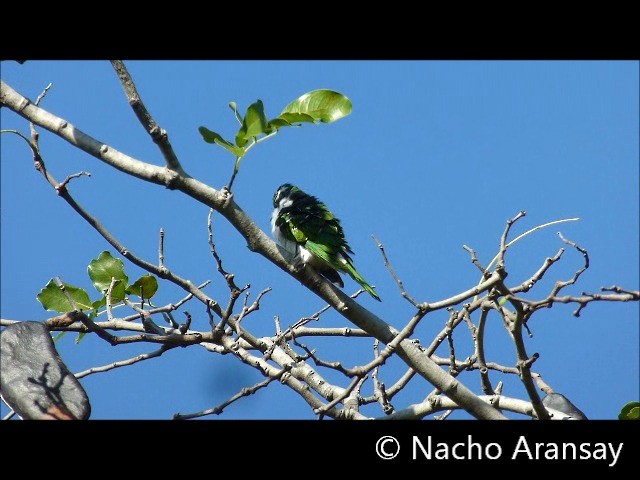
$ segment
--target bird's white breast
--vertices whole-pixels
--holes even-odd
[[[273,210],[271,218],[271,222],[272,236],[276,239],[277,243],[290,253],[295,256],[297,252],[297,246],[296,242],[294,242],[284,237],[279,227],[276,226],[276,221],[278,217],[281,210],[291,205],[292,204],[292,200],[288,198],[284,198],[279,201],[278,206]]]

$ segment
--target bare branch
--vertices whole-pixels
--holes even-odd
[[[90,173],[85,171],[81,171],[81,172],[67,176],[62,182],[54,187],[59,193],[61,190],[66,189],[66,186],[72,179],[81,177],[83,175],[91,177]]]
[[[483,278],[486,278],[489,274],[489,270],[484,268],[479,262],[477,258],[475,250],[474,250],[466,245],[463,245],[463,249],[470,253],[472,262],[481,272],[483,276]]]
[[[479,369],[481,378],[481,384],[483,392],[488,395],[495,394],[489,378],[487,365],[486,365],[484,349],[484,333],[488,311],[487,307],[481,310],[481,315],[478,324],[476,346],[476,354],[478,358]]]
[[[298,346],[304,350],[307,354],[309,358],[313,359],[316,365],[336,370],[350,377],[353,377],[361,374],[360,370],[351,369],[345,368],[339,361],[333,362],[328,362],[321,359],[317,357],[314,350],[308,348],[306,344],[300,343],[294,337],[293,340],[294,344]]]
[[[282,377],[286,370],[283,369],[279,375],[275,377],[270,377],[262,381],[257,383],[251,387],[245,387],[239,392],[221,404],[213,408],[190,414],[184,414],[176,413],[173,417],[174,420],[184,420],[191,419],[214,414],[218,415],[222,413],[227,406],[244,397],[254,394],[259,390],[267,386],[272,382]]]
[[[175,347],[176,346],[162,345],[160,348],[150,353],[138,355],[129,359],[118,361],[103,366],[91,368],[75,374],[73,375],[79,379],[92,374],[105,372],[114,369],[135,364],[139,362],[160,356],[167,351]]]
[[[337,396],[337,397],[327,404],[321,407],[314,409],[314,413],[318,414],[321,418],[325,414],[331,409],[348,397],[355,387],[360,383],[363,378],[361,377],[355,377],[341,395]]]
[[[547,384],[543,381],[542,376],[538,373],[532,373],[532,376],[535,380],[539,388],[548,395],[549,394],[554,393],[554,390]]]
[[[164,243],[165,231],[163,227],[161,227],[159,235],[159,251],[158,255],[159,259],[159,267],[160,269],[164,269]]]
[[[113,346],[117,343],[116,337],[115,337],[105,330],[96,325],[91,318],[83,314],[76,317],[87,327],[88,331],[94,332],[101,338],[109,343]],[[77,312],[81,312],[81,310],[71,296],[67,291],[65,286],[59,275],[56,279],[59,287],[73,308]]]
[[[394,270],[387,257],[384,247],[378,239],[372,234],[372,238],[376,244],[380,251],[383,257],[385,266],[388,270],[396,282],[401,292],[402,297],[411,303],[414,307],[419,308],[417,303],[406,291],[403,285],[403,283],[396,274]]]
[[[152,165],[129,157],[83,133],[67,122],[35,106],[0,80],[0,103],[22,116],[45,128],[99,159],[120,170],[142,179],[171,188],[180,190],[201,202],[220,211],[245,238],[250,249],[259,253],[293,276],[335,308],[339,313],[376,338],[387,344],[393,341],[398,332],[387,323],[355,302],[337,288],[321,277],[312,269],[299,269],[284,258],[273,241],[247,216],[233,200],[233,195],[227,191],[218,191],[185,174]],[[411,341],[404,339],[396,348],[397,354],[427,380],[438,387],[477,418],[492,419],[504,419],[503,415],[477,398],[469,389],[445,372]],[[209,301],[205,295],[190,288],[190,292],[203,301]],[[157,270],[156,266],[144,265]],[[166,275],[158,274],[163,279]],[[175,282],[175,278],[168,277]]]
[[[548,308],[554,303],[575,303],[579,304],[578,308],[573,312],[574,316],[579,317],[580,311],[588,304],[595,301],[617,301],[624,302],[640,300],[640,291],[628,291],[628,293],[620,294],[592,294],[583,292],[581,296],[550,296],[544,299],[538,301],[534,301],[513,296],[512,298],[524,304],[529,305],[530,310],[533,311],[543,308]]]
[[[34,122],[30,122],[30,129],[32,140],[36,150],[37,150],[36,155],[39,155],[39,134],[35,128]],[[37,98],[34,104],[38,106],[45,97],[49,90],[52,86],[52,83],[49,83]]]
[[[434,311],[453,306],[492,288],[504,277],[504,270],[497,267],[495,272],[488,278],[476,286],[449,298],[437,302],[429,303],[422,303],[418,305],[425,313]]]
[[[561,233],[562,232],[557,232],[557,234],[563,242],[573,247],[581,253],[582,253],[584,260],[584,265],[578,270],[576,272],[572,278],[567,281],[558,281],[555,285],[550,296],[555,296],[565,287],[576,283],[581,274],[589,268],[589,257],[587,251],[582,248],[572,241],[565,238]],[[579,317],[579,309],[577,314],[575,315]]]
[[[34,152],[37,167],[44,175],[47,180],[56,190],[58,194],[110,244],[121,254],[130,261],[136,265],[160,277],[171,281],[190,293],[201,301],[206,305],[210,305],[214,312],[223,317],[223,313],[217,302],[206,295],[190,281],[173,274],[172,272],[164,267],[160,268],[136,256],[116,239],[99,221],[78,204],[66,188],[59,188],[59,184],[51,174],[44,167],[44,163],[36,149]]]
[[[386,392],[389,399],[390,400],[398,393],[415,377],[416,373],[412,368],[408,368],[407,370],[397,382],[389,388],[388,388]]]
[[[112,295],[113,287],[119,282],[114,278],[116,277],[112,277],[108,288],[105,294],[106,307],[107,317],[110,320],[114,319],[113,318],[112,307]]]
[[[344,400],[343,402],[344,406],[343,411],[359,411],[359,400],[361,397],[360,392],[362,387],[364,383],[367,379],[366,375],[360,379],[356,386]]]
[[[353,329],[349,327],[335,328],[314,328],[301,326],[292,331],[295,333],[295,338],[299,338],[307,336],[319,336],[328,337],[332,336],[345,337],[371,337],[368,333],[360,329]],[[294,336],[291,331],[280,332],[285,340],[291,340]]]
[[[421,403],[411,405],[404,409],[397,411],[390,415],[376,418],[378,420],[416,420],[439,411],[456,410],[461,408],[450,399],[443,396],[435,396]],[[523,400],[496,395],[483,395],[478,398],[496,408],[517,413],[531,417],[536,418],[536,413],[532,406],[529,402]],[[551,420],[568,420],[572,419],[570,416],[554,409],[545,409]]]
[[[615,285],[614,285],[610,287],[601,287],[601,291],[609,291],[621,294],[624,294],[631,295],[633,298],[634,294],[637,298],[638,292],[634,292]]]
[[[156,122],[147,110],[138,93],[135,84],[123,62],[119,60],[113,60],[111,63],[117,74],[124,89],[127,98],[135,114],[139,121],[153,140],[158,146],[165,159],[168,168],[178,172],[183,173],[180,163],[169,141],[167,131],[161,128]]]
[[[502,235],[500,243],[500,249],[498,259],[499,264],[504,264],[504,256],[508,247],[506,241],[507,237],[512,225],[518,220],[526,215],[526,212],[523,210],[518,213],[514,218],[508,220],[506,227]]]
[[[544,275],[547,271],[555,262],[559,261],[561,257],[564,252],[564,248],[560,248],[556,255],[553,257],[547,257],[544,262],[541,268],[532,275],[532,277],[524,281],[521,285],[514,287],[510,289],[512,293],[525,292],[529,291]]]
[[[549,415],[542,403],[534,384],[530,369],[532,363],[539,357],[536,352],[531,358],[527,354],[522,335],[522,326],[526,322],[527,318],[521,302],[515,300],[506,286],[502,282],[497,286],[497,290],[506,297],[509,302],[516,310],[516,316],[509,330],[515,343],[517,358],[517,367],[520,371],[520,377],[530,398],[538,419],[545,420],[549,418]]]
[[[42,100],[46,95],[52,86],[52,83],[49,83],[45,88],[41,94],[39,94],[35,102],[35,105],[39,105]]]
[[[449,345],[450,355],[449,360],[450,358],[450,364],[449,373],[452,374],[455,372],[457,372],[456,365],[455,349],[453,339],[453,321],[456,315],[452,309],[450,318],[447,322],[447,338]]]
[[[144,330],[149,333],[153,333],[157,335],[164,335],[165,331],[152,320],[150,312],[139,307],[127,299],[124,299],[125,304],[134,310],[139,314]],[[178,325],[173,325],[174,329],[174,333],[178,329]]]
[[[446,420],[453,412],[453,410],[448,410],[443,413],[443,414],[438,416],[434,416],[434,420]]]
[[[283,374],[281,381],[297,393],[314,409],[323,407],[323,403],[311,392],[310,387],[326,398],[334,398],[345,390],[335,388],[305,364],[292,366],[296,362],[281,349],[277,347],[273,351],[271,358],[284,367],[291,366],[290,374]],[[225,335],[220,338],[220,343],[244,363],[257,369],[264,375],[273,377],[278,375],[281,370],[270,364],[265,360],[250,354],[229,336]],[[331,407],[324,412],[333,418],[354,418],[365,418],[354,410],[344,411],[339,411]],[[259,346],[259,350],[263,352],[272,345],[267,341],[262,342],[246,332],[242,333],[252,345]],[[230,319],[233,328],[234,319]]]
[[[374,396],[380,404],[385,414],[389,414],[393,413],[394,409],[390,402],[389,396],[387,395],[384,382],[380,381],[378,377],[379,375],[379,366],[376,366],[373,370],[372,374],[372,378],[374,383]],[[379,355],[379,344],[378,340],[374,340],[373,348],[374,350],[374,358],[377,358]]]

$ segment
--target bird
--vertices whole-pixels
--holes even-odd
[[[376,300],[381,301],[380,297],[355,268],[351,255],[355,254],[347,243],[340,220],[316,197],[308,194],[290,183],[284,183],[275,192],[273,198],[273,212],[271,218],[272,233],[277,242],[291,254],[300,258],[305,265],[311,265],[315,270],[337,286],[343,288],[344,284],[338,272],[345,272]]]

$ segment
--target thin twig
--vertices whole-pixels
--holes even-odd
[[[551,266],[559,260],[564,252],[564,248],[560,248],[556,255],[553,257],[547,257],[542,265],[539,270],[534,273],[531,277],[523,282],[519,286],[511,287],[510,289],[512,293],[524,292],[528,292],[544,275]]]
[[[349,386],[345,389],[343,393],[324,406],[314,409],[314,413],[315,413],[321,417],[328,411],[349,396],[352,390],[362,381],[362,377],[354,377]]]
[[[516,216],[511,219],[509,219],[501,237],[500,244],[500,250],[498,256],[498,262],[504,265],[504,256],[508,247],[506,240],[512,225],[518,220],[526,215],[526,211],[522,210]],[[489,266],[491,266],[491,262]]]
[[[116,337],[105,330],[97,326],[89,316],[84,315],[77,317],[84,323],[88,330],[96,333],[101,338],[109,343],[113,346],[117,343]],[[58,275],[56,278],[59,287],[75,311],[80,312],[81,310],[66,289],[64,284]]]
[[[341,411],[342,415],[346,416],[348,411],[349,414],[353,414],[353,412],[359,412],[361,394],[360,393],[363,385],[367,379],[366,375],[360,379],[356,386],[344,400],[343,403],[344,407]]]
[[[107,316],[108,320],[113,320],[112,305],[112,294],[114,286],[119,282],[115,277],[112,277],[108,288],[105,294]]]
[[[45,88],[42,93],[39,94],[35,102],[36,107],[38,105],[39,105],[42,100],[46,95],[53,84],[51,83],[49,83]]]
[[[483,276],[483,278],[486,278],[489,274],[489,270],[484,268],[479,262],[477,258],[475,250],[470,247],[466,246],[468,245],[462,245],[463,249],[470,253],[472,262],[481,272]]]
[[[213,414],[218,415],[222,413],[226,407],[243,397],[248,396],[269,385],[275,378],[270,377],[250,387],[246,387],[229,399],[221,404],[213,408],[190,414],[182,414],[176,413],[173,417],[174,420],[184,420],[191,419]]]
[[[152,316],[148,311],[141,308],[126,298],[124,300],[125,304],[134,310],[139,314],[143,326],[146,332],[155,334],[160,335],[165,335],[164,329],[159,326],[153,321]],[[180,327],[176,325],[173,330],[176,330]]]
[[[93,367],[75,374],[73,375],[78,379],[92,374],[105,372],[114,369],[135,364],[142,361],[161,356],[162,354],[171,349],[177,347],[174,345],[163,345],[158,349],[149,353],[137,355],[137,356],[124,360],[114,362],[107,365],[97,367]]]
[[[73,179],[78,178],[84,175],[85,176],[91,177],[91,173],[90,173],[86,171],[81,171],[81,172],[67,176],[63,181],[54,187],[59,193],[62,189],[66,189],[66,185]]]
[[[518,236],[505,245],[507,249],[523,238],[538,230],[557,224],[562,223],[574,221],[578,221],[581,219],[577,217],[571,218],[558,220],[546,223],[535,227],[529,230]],[[487,268],[490,268],[493,264],[498,258],[500,254],[497,254],[492,260],[489,264]]]
[[[173,417],[174,420],[184,420],[191,419],[213,414],[218,415],[222,413],[227,406],[244,397],[254,394],[259,390],[267,386],[272,382],[281,378],[288,370],[283,368],[278,375],[266,378],[266,379],[250,387],[245,387],[232,397],[216,407],[199,412],[188,414],[182,414],[176,413]]]
[[[39,158],[39,134],[37,131],[33,122],[30,122],[29,127],[30,125],[30,131],[34,148],[35,146],[35,153]],[[39,95],[36,100],[34,104],[35,106],[39,106],[40,102],[44,99],[49,90],[52,86],[52,83],[49,83],[45,88]]]
[[[111,63],[119,78],[124,90],[130,105],[139,121],[153,140],[158,146],[165,159],[168,168],[182,174],[183,170],[177,157],[170,143],[167,132],[158,125],[146,108],[138,92],[134,82],[123,62],[119,60],[113,60]]]
[[[308,357],[314,361],[316,365],[335,370],[340,372],[350,377],[358,376],[361,372],[354,369],[350,369],[345,367],[338,361],[334,362],[330,362],[322,360],[315,354],[315,350],[309,348],[306,344],[298,342],[294,336],[293,343],[297,346],[301,348],[306,352]]]
[[[164,227],[161,227],[159,235],[159,267],[160,269],[164,269],[164,257],[165,259],[164,252],[164,244],[165,232]]]
[[[435,416],[434,415],[434,420],[445,420],[452,414],[454,410],[453,410],[449,409],[451,410],[446,410],[443,414]]]
[[[329,337],[333,336],[342,337],[370,337],[372,336],[363,330],[349,327],[322,328],[308,327],[297,327],[294,331],[296,339],[297,338],[308,336],[318,336]],[[291,340],[293,336],[291,331],[288,330],[280,333],[277,337],[283,336],[281,337],[287,340]]]
[[[218,316],[222,317],[224,313],[217,302],[209,297],[191,282],[176,275],[164,267],[160,268],[146,261],[135,255],[115,238],[99,221],[80,206],[66,188],[57,190],[59,195],[109,243],[122,255],[134,264],[159,277],[168,280],[184,289],[206,305],[210,305],[212,309]],[[34,154],[34,159],[36,166],[43,174],[52,187],[56,188],[59,184],[51,174],[44,167],[44,163],[39,155],[38,151],[32,147]]]
[[[538,373],[532,373],[532,376],[536,382],[541,391],[548,395],[549,394],[554,393],[554,390],[547,383],[543,381],[542,376]]]
[[[384,382],[379,380],[379,365],[376,365],[372,373],[372,377],[374,385],[374,395],[377,399],[385,414],[389,414],[393,413],[394,409],[390,402],[386,391]],[[373,344],[374,354],[374,358],[377,358],[379,355],[379,341],[376,339]]]
[[[394,270],[387,257],[384,247],[381,243],[374,235],[370,235],[376,244],[381,253],[382,254],[385,266],[388,270],[396,282],[401,292],[402,297],[411,303],[414,307],[418,308],[418,304],[406,291],[401,280],[396,274]]]
[[[408,383],[414,378],[417,372],[413,368],[409,367],[396,383],[386,390],[387,395],[390,401],[398,393],[403,390]]]
[[[601,291],[607,291],[624,294],[632,295],[636,294],[637,296],[637,292],[634,292],[623,288],[619,286],[614,285],[610,287],[601,287]]]
[[[449,371],[450,374],[457,372],[456,365],[455,349],[453,339],[453,322],[456,317],[456,313],[452,308],[450,317],[447,323],[447,338],[449,346],[449,351],[450,353],[449,358],[450,362]]]
[[[404,409],[399,410],[388,416],[377,417],[376,420],[417,420],[439,411],[455,410],[459,410],[460,406],[448,398],[443,396],[436,396],[418,404],[410,405]],[[536,412],[532,407],[531,403],[524,400],[494,395],[479,395],[480,399],[498,409],[510,411],[531,417],[536,418]],[[571,420],[570,416],[554,409],[545,409],[552,415],[551,420]]]
[[[280,337],[282,335],[282,331],[280,322],[278,314],[274,316],[275,329],[276,337]]]
[[[557,232],[557,234],[564,243],[573,247],[577,250],[582,254],[584,259],[584,263],[582,267],[574,274],[572,278],[567,281],[557,281],[550,295],[551,296],[555,296],[565,287],[576,283],[581,274],[588,269],[590,264],[589,259],[588,252],[572,241],[567,239],[563,236],[561,232]]]
[[[515,300],[506,286],[502,283],[496,286],[501,295],[505,296],[516,311],[515,318],[510,328],[510,332],[514,341],[516,349],[517,361],[516,367],[520,370],[520,377],[524,385],[538,419],[545,420],[550,418],[542,403],[534,384],[531,374],[531,365],[538,358],[538,354],[534,353],[530,358],[527,353],[522,335],[522,327],[527,319],[521,302]]]
[[[481,384],[483,392],[488,395],[493,395],[494,391],[488,374],[488,370],[485,358],[484,347],[484,334],[488,310],[487,308],[482,308],[477,330],[476,353],[478,358],[479,370],[481,378]]]
[[[548,308],[554,303],[561,303],[565,304],[572,303],[578,303],[578,308],[571,313],[578,318],[581,310],[594,301],[619,301],[624,302],[640,300],[640,291],[631,291],[627,294],[594,294],[583,292],[582,296],[560,296],[548,297],[539,301],[530,301],[519,297],[518,300],[529,305],[532,310],[537,310],[541,308]]]

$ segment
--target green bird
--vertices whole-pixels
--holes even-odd
[[[338,272],[346,272],[372,296],[380,302],[380,297],[357,271],[350,256],[353,252],[346,241],[341,223],[319,199],[304,192],[295,186],[285,183],[278,188],[273,197],[274,210],[271,219],[273,235],[281,246],[293,255],[298,255],[304,264],[308,264],[334,284],[344,288],[344,284]]]

